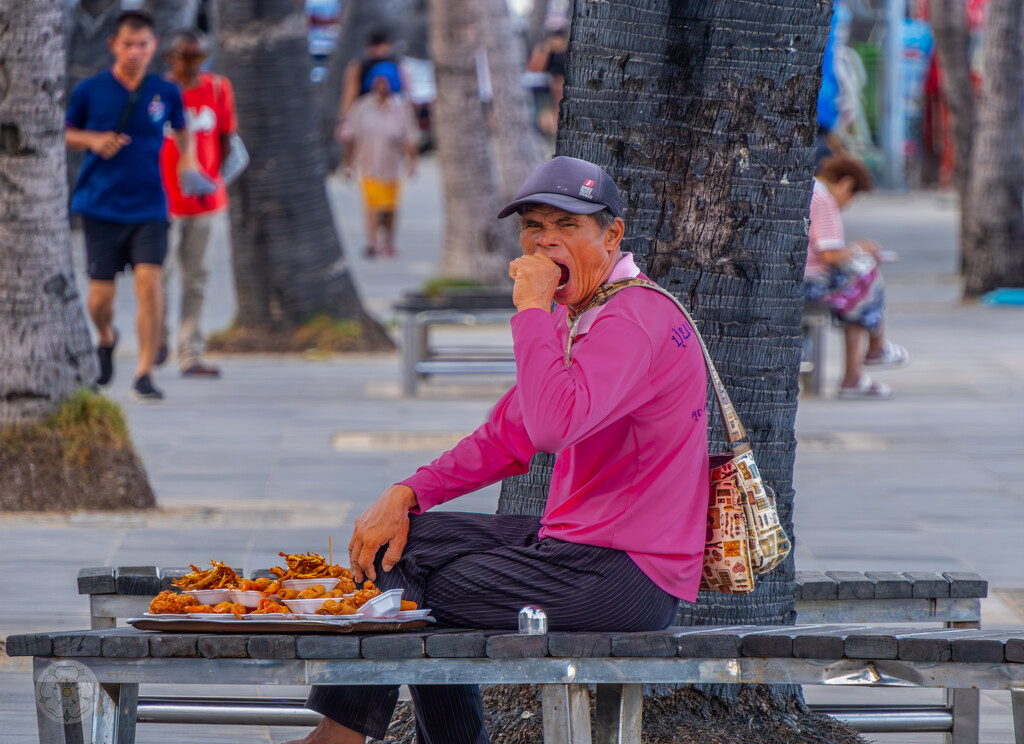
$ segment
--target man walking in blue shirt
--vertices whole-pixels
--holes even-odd
[[[164,394],[153,385],[152,372],[159,330],[161,307],[161,269],[167,249],[167,202],[160,175],[160,152],[166,126],[171,128],[182,156],[177,169],[183,191],[208,194],[216,187],[196,170],[192,140],[186,132],[181,96],[175,84],[145,73],[158,46],[151,17],[141,12],[123,12],[108,43],[115,62],[111,69],[80,82],[72,92],[66,115],[66,141],[69,147],[87,151],[71,201],[71,212],[82,216],[90,281],[88,309],[97,331],[100,369],[99,385],[107,385],[113,377],[113,354],[118,338],[113,322],[116,275],[130,265],[133,269],[137,306],[136,328],[140,356],[132,385],[135,396],[144,400],[161,400]]]

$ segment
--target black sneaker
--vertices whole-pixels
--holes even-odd
[[[158,348],[154,360],[154,366],[161,366],[167,361],[169,354],[169,348],[165,345],[163,345]]]
[[[119,337],[115,328],[115,334],[114,343],[109,346],[99,345],[97,350],[100,370],[100,373],[97,379],[97,385],[102,386],[108,385],[111,381],[114,373],[113,362],[113,357]]]
[[[153,386],[150,376],[147,374],[136,379],[133,385],[133,395],[137,400],[146,401],[156,401],[164,399],[164,393]]]

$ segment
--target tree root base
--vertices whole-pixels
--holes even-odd
[[[66,449],[57,432],[22,432],[15,441],[0,443],[0,511],[47,511],[147,509],[156,507],[156,500],[141,462],[131,446],[115,448],[104,445],[91,448],[86,455],[70,463],[66,456]]]
[[[221,353],[266,353],[299,354],[311,352],[340,353],[394,351],[396,345],[379,324],[370,318],[348,321],[336,321],[325,318],[318,318],[302,326],[290,328],[237,326],[211,335],[207,340],[207,351]]]
[[[646,696],[643,716],[642,741],[646,744],[735,744],[748,741],[760,744],[864,744],[864,740],[851,728],[827,716],[812,712],[795,700],[783,699],[765,687],[743,687],[737,703],[731,703],[708,697],[693,688],[679,688],[665,695]],[[542,714],[538,688],[534,686],[493,686],[483,691],[487,731],[493,744],[543,744]],[[415,721],[411,703],[401,702],[397,708],[385,741],[391,744],[415,744]]]

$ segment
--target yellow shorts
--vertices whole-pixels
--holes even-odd
[[[396,212],[400,181],[396,180],[380,180],[364,177],[360,180],[366,205],[369,209],[379,212]]]

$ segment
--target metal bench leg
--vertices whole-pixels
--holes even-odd
[[[953,717],[953,731],[945,736],[947,744],[979,744],[980,712],[980,691],[976,689],[952,689],[946,691],[947,705],[951,710]]]
[[[404,396],[415,396],[417,388],[417,377],[415,368],[420,354],[418,326],[412,314],[403,314],[400,322],[402,343],[401,348],[401,376],[402,392]]]
[[[598,684],[596,694],[596,731],[595,744],[640,744],[643,703],[643,689],[641,684]]]
[[[138,684],[121,684],[101,683],[99,687],[94,720],[93,744],[134,744],[138,701]]]
[[[1014,737],[1015,744],[1024,744],[1024,690],[1011,690],[1011,703],[1013,719]]]
[[[541,686],[543,723],[544,727],[544,744],[591,744],[589,693],[587,686],[578,684],[564,685],[549,684]]]

